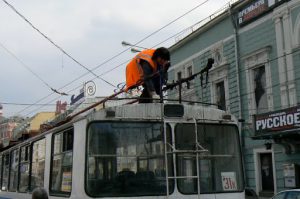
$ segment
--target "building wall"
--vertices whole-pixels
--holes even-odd
[[[193,73],[196,73],[205,67],[207,59],[214,56],[214,50],[220,46],[223,58],[222,63],[213,67],[209,74],[209,84],[203,87],[201,86],[200,79],[196,78],[192,84],[190,89],[183,88],[183,99],[191,100],[195,100],[214,103],[214,93],[212,88],[215,80],[224,75],[228,84],[226,102],[228,107],[227,111],[246,121],[241,126],[241,131],[245,170],[246,182],[246,186],[254,190],[259,193],[261,184],[258,166],[260,164],[258,159],[261,154],[267,153],[272,155],[274,174],[274,193],[286,189],[284,186],[283,165],[287,163],[296,163],[300,165],[300,153],[286,154],[285,149],[283,145],[277,144],[271,139],[254,140],[252,136],[255,136],[253,115],[259,112],[269,112],[295,106],[300,103],[300,0],[292,0],[282,4],[250,22],[249,23],[237,28],[237,37],[235,37],[234,27],[232,24],[231,17],[236,21],[239,8],[233,12],[232,16],[227,16],[215,23],[213,21],[199,30],[187,37],[171,48],[171,58],[172,66],[169,73],[169,78],[172,82],[177,80],[177,73],[181,71],[186,78],[186,69],[189,65],[193,65]],[[267,101],[263,110],[257,110],[255,106],[255,101],[253,79],[253,70],[265,65],[266,77],[266,86],[265,90],[267,97]],[[168,97],[174,99],[178,99],[178,90],[168,92]],[[265,142],[273,142],[271,149],[266,149]],[[218,67],[222,69],[218,71]]]
[[[194,36],[195,34],[190,35],[189,37],[193,36],[194,38],[188,41],[184,42],[184,45],[182,45],[174,51],[172,49],[172,55],[171,57],[172,65],[175,65],[191,56],[221,40],[230,36],[233,34],[233,27],[231,21],[229,17],[228,17],[224,20],[222,20],[216,24],[213,25],[213,27],[208,27],[203,30],[200,37],[198,36],[195,37]],[[188,39],[190,38],[187,38],[184,40]]]
[[[300,67],[296,67],[300,65],[300,17],[299,12],[300,14],[300,8],[299,4],[295,3],[295,7],[294,5],[291,9],[292,32],[293,42],[293,62],[295,66],[294,68],[295,72],[295,76],[297,95],[297,102],[300,102]]]
[[[4,140],[7,140],[11,138],[14,127],[18,126],[16,122],[7,120],[7,121],[4,122],[0,124],[0,143],[3,143]]]
[[[267,139],[252,139],[255,135],[253,116],[262,113],[267,113],[299,105],[300,101],[300,0],[289,0],[276,7],[270,7],[269,11],[241,26],[237,26],[237,37],[234,31],[234,27],[231,20],[238,21],[239,3],[232,11],[232,16],[227,16],[217,22],[210,22],[171,48],[171,58],[172,66],[169,73],[169,80],[177,81],[178,72],[182,72],[183,77],[187,77],[186,68],[193,65],[193,74],[201,71],[205,66],[208,58],[214,57],[214,51],[219,46],[222,52],[222,60],[220,64],[213,67],[209,73],[208,85],[202,86],[199,77],[194,80],[189,90],[183,88],[183,99],[195,100],[214,104],[214,94],[213,85],[223,77],[228,85],[226,100],[227,111],[246,121],[241,126],[241,131],[244,163],[245,167],[246,186],[261,194],[262,184],[261,158],[265,154],[272,156],[272,163],[274,186],[274,191],[267,194],[273,194],[286,188],[284,182],[284,165],[294,163],[300,165],[300,149],[289,153],[285,145],[280,144],[271,137]],[[257,108],[257,100],[254,92],[257,85],[254,79],[257,69],[264,65],[265,75],[265,90],[266,100],[263,107]],[[169,98],[178,98],[178,90],[167,93]],[[273,143],[271,149],[267,149],[265,143]],[[247,3],[255,2],[249,0],[240,3]]]
[[[37,114],[33,117],[33,118],[30,123],[29,131],[35,131],[40,129],[40,125],[46,121],[48,120],[52,120],[55,116],[55,112],[42,112]]]
[[[250,28],[246,26],[239,29],[239,39],[240,49],[239,47],[240,73],[241,77],[240,85],[242,117],[246,122],[242,126],[242,133],[244,141],[244,160],[246,179],[246,185],[256,191],[256,184],[254,162],[254,158],[253,149],[263,146],[264,141],[253,141],[251,137],[254,136],[253,126],[252,119],[251,110],[249,110],[249,103],[248,99],[249,95],[248,87],[249,83],[246,76],[247,67],[245,65],[245,60],[244,58],[248,55],[266,47],[270,47],[269,56],[270,59],[273,59],[277,56],[276,51],[276,43],[275,32],[272,18],[272,14],[268,14],[268,15],[261,19],[254,22],[255,26],[252,23]],[[273,62],[271,68],[272,83],[273,85],[277,83],[278,76],[277,63]],[[273,100],[274,106],[276,107],[280,106],[279,89],[277,87],[272,88]]]
[[[261,49],[269,47],[270,49],[268,55],[269,55],[269,59],[273,59],[277,57],[276,48],[276,40],[274,24],[272,18],[272,14],[270,14],[263,18],[263,19],[267,18],[267,20],[260,20],[256,22],[256,26],[250,28],[246,27],[239,29],[239,43],[240,45],[239,52],[241,83],[240,81],[241,87],[242,111],[242,117],[247,120],[251,120],[250,115],[250,111],[248,107],[248,94],[249,94],[247,86],[250,84],[247,81],[246,74],[247,68],[245,65],[245,57],[258,51]],[[268,63],[271,64],[271,73],[272,85],[278,84],[278,66],[276,61],[272,61]],[[280,108],[280,99],[279,90],[278,86],[272,86],[273,101],[275,108]],[[253,26],[253,24],[250,25]]]
[[[256,110],[251,110],[251,92],[249,89],[250,81],[248,77],[251,69],[248,67],[249,63],[254,62],[259,59],[257,53],[263,49],[267,49],[267,61],[263,64],[270,69],[269,81],[269,86],[267,89],[270,94],[268,97],[268,104],[267,109],[263,112],[269,112],[283,109],[288,107],[292,107],[299,103],[300,91],[300,61],[298,49],[299,49],[296,39],[300,29],[295,28],[299,20],[299,1],[294,0],[283,4],[275,9],[271,12],[238,29],[240,46],[239,50],[240,68],[240,86],[242,110],[242,118],[246,121],[242,126],[242,133],[244,140],[244,157],[246,180],[246,185],[259,193],[260,188],[259,186],[256,167],[258,163],[256,162],[255,157],[256,151],[262,150],[263,153],[268,152],[273,153],[273,167],[275,171],[275,192],[285,189],[284,184],[283,169],[283,165],[287,163],[296,163],[300,164],[300,154],[286,154],[282,145],[276,144],[271,140],[254,140],[251,138],[255,135],[253,119],[253,115],[256,114]],[[265,142],[273,142],[272,150],[265,150]],[[278,34],[277,24],[280,19],[282,35]],[[295,80],[295,90],[293,90],[293,77]],[[282,41],[283,48],[280,53],[280,44]],[[292,56],[292,61],[289,61],[288,55]],[[295,95],[295,100],[293,103],[293,95]],[[286,99],[282,96],[286,95]],[[292,46],[291,50],[288,49]]]
[[[226,106],[227,110],[239,117],[239,106],[237,73],[236,60],[236,51],[234,31],[233,25],[230,16],[224,13],[222,20],[218,19],[213,25],[209,25],[209,30],[204,25],[204,30],[196,32],[180,42],[179,47],[175,46],[171,48],[171,60],[172,66],[169,71],[169,82],[177,81],[177,73],[182,71],[182,77],[188,77],[187,70],[188,65],[193,67],[193,74],[200,72],[206,65],[208,58],[215,58],[217,52],[219,52],[221,58],[219,62],[215,61],[216,62],[209,73],[208,84],[205,83],[205,73],[202,77],[204,78],[202,87],[199,76],[195,78],[191,84],[191,89],[187,89],[184,84],[182,93],[183,99],[188,100],[199,101],[207,103],[215,103],[214,98],[215,98],[214,89],[214,84],[222,80],[226,81],[226,99],[227,103]],[[178,90],[168,92],[168,99],[178,99]]]

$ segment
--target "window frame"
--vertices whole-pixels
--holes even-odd
[[[21,193],[25,193],[30,192],[30,181],[31,175],[30,177],[31,173],[31,155],[32,157],[31,153],[32,151],[31,142],[29,142],[19,147],[19,158],[18,175],[18,185],[17,192]],[[28,164],[29,166],[27,186],[27,191],[23,192],[24,191],[20,191],[20,187],[21,171],[20,167],[21,163],[21,154],[22,156],[21,152],[22,150],[20,149],[24,148],[28,147]]]
[[[0,153],[0,192],[2,188],[2,181],[3,167],[3,153]]]
[[[183,78],[184,78],[183,75],[182,71],[178,71],[176,74],[176,80],[179,81]]]
[[[46,168],[46,148],[47,150],[46,141],[46,137],[44,136],[42,137],[41,137],[37,139],[30,142],[30,163],[29,170],[30,168],[29,173],[29,187],[28,191],[30,194],[33,190],[32,185],[32,171],[33,155],[33,149],[34,143],[35,143],[44,139],[45,139],[45,166]],[[45,167],[44,169],[44,177],[43,186],[45,185],[44,181],[45,181]]]
[[[242,58],[242,59],[244,63],[246,76],[246,88],[247,86],[246,94],[248,101],[249,119],[249,123],[252,123],[253,119],[252,116],[258,113],[257,112],[257,111],[255,99],[255,93],[254,95],[255,89],[254,74],[254,70],[261,67],[265,67],[266,83],[267,106],[268,106],[265,112],[268,112],[273,110],[273,100],[272,83],[271,64],[268,62],[271,48],[270,47],[267,47],[260,49]],[[243,95],[242,92],[241,95]]]
[[[241,178],[242,181],[240,187],[241,185],[241,189],[240,190],[232,191],[223,191],[205,192],[201,193],[201,187],[200,190],[200,195],[203,194],[218,194],[222,193],[226,194],[235,193],[240,193],[244,191],[245,187],[245,178],[243,174],[244,169],[242,153],[242,149],[239,137],[238,136],[237,141],[239,144],[239,154],[242,156],[238,159],[240,159]],[[234,124],[228,124],[210,123],[198,122],[197,125],[207,125],[226,126],[230,126],[234,127],[237,133],[237,137],[239,134],[238,126]],[[195,123],[181,122],[183,123],[176,123],[174,127],[174,141],[175,147],[177,150],[176,133],[176,129],[178,125],[183,124],[190,124],[195,125]],[[178,181],[182,179],[181,178],[177,178],[179,179],[176,179],[176,185],[177,191],[183,195],[193,195],[197,194],[197,192],[193,193],[185,193],[180,190]],[[176,154],[175,157],[176,171],[177,177],[180,172],[179,173],[178,158],[178,154]],[[190,178],[192,179],[196,179],[197,181],[197,178]],[[197,183],[198,185],[198,180]]]
[[[255,93],[256,82],[255,81],[255,71],[261,69],[259,68],[263,68],[265,72],[266,81],[266,85],[264,89],[266,90],[265,93],[266,94],[267,106],[267,107],[263,109],[266,110],[262,112],[268,112],[270,110],[269,105],[268,98],[268,94],[267,89],[268,91],[268,86],[267,79],[271,77],[268,77],[267,70],[267,69],[265,64],[261,64],[263,65],[258,65],[250,69],[249,73],[249,77],[250,85],[249,84],[250,89],[251,89],[249,93],[251,100],[251,105],[253,113],[258,113],[258,109],[255,98],[256,98]]]
[[[8,156],[9,161],[8,159],[9,162],[8,171],[8,173],[7,185],[6,189],[2,189],[3,185],[2,187],[3,183],[3,175],[2,176],[1,181],[1,186],[0,190],[3,191],[4,191],[8,192],[9,186],[10,181],[9,183],[10,175],[10,152],[9,150],[5,152],[2,154],[3,161],[2,159],[2,167],[1,171],[2,169],[2,174],[3,174],[3,172],[4,167],[3,163],[5,163],[4,158],[7,154]]]
[[[228,111],[229,107],[230,107],[229,104],[229,99],[228,94],[229,94],[227,77],[226,77],[224,78],[223,78],[218,81],[213,82],[213,100],[212,102],[216,104],[218,107],[218,109],[223,110],[221,109],[220,108],[218,103],[217,105],[217,101],[218,93],[217,95],[218,89],[217,89],[218,84],[223,83],[224,88],[225,102],[225,107],[224,111]]]
[[[193,75],[195,71],[194,62],[195,61],[191,60],[187,62],[186,62],[176,69],[174,70],[176,73],[175,81],[179,81],[178,74],[179,73],[181,73],[181,79],[189,77],[189,69],[191,69],[192,75]],[[196,82],[195,80],[191,80],[189,83],[189,90],[186,85],[187,84],[182,85],[182,99],[187,100],[192,100],[197,101],[195,86]],[[178,98],[179,96],[178,92],[177,94],[176,92],[175,97]]]
[[[193,65],[191,64],[190,64],[186,66],[186,77],[189,77],[193,75],[194,73]]]
[[[92,198],[100,198],[107,197],[111,198],[124,197],[124,198],[129,197],[143,197],[166,196],[167,194],[168,193],[163,194],[149,195],[144,194],[138,195],[117,196],[97,196],[90,194],[87,190],[87,181],[88,161],[89,156],[88,151],[88,135],[90,126],[95,123],[146,123],[144,122],[151,123],[156,123],[158,124],[162,122],[160,121],[155,120],[145,121],[121,120],[122,121],[108,120],[97,120],[91,122],[87,124],[86,129],[86,134],[85,153],[85,161],[84,180],[84,190],[87,195]],[[170,188],[170,182],[173,183],[172,189],[170,189],[169,190],[169,195],[170,195],[175,192],[175,187],[176,183],[174,179],[169,179],[169,188]],[[174,157],[172,153],[171,158],[171,171],[167,170],[172,173],[171,174],[170,176],[174,176],[175,175],[175,171],[173,163],[174,163]],[[173,142],[173,130],[172,125],[169,124],[171,123],[166,123],[168,129],[169,127],[170,131],[170,141]],[[165,163],[165,154],[163,154],[164,161]]]
[[[20,162],[20,147],[18,147],[11,149],[9,152],[9,157],[10,155],[9,162],[9,174],[8,187],[7,191],[10,192],[18,192],[19,184],[19,172],[20,168],[19,170]],[[17,186],[15,190],[11,190],[11,185],[10,187],[11,179],[11,173],[12,169],[11,171],[12,161],[12,154],[15,150],[17,155],[18,155],[18,159],[17,174]]]
[[[55,136],[61,134],[63,134],[72,130],[73,137],[72,142],[73,142],[72,153],[72,172],[71,179],[73,184],[73,172],[74,154],[73,155],[74,147],[74,127],[70,127],[63,130],[52,134],[51,139],[51,150],[50,159],[49,182],[49,195],[52,196],[64,197],[68,198],[71,196],[72,190],[72,184],[71,187],[71,191],[69,192],[60,191],[56,191],[52,190],[52,186],[51,188],[52,182],[53,162],[54,156],[54,152]],[[66,152],[67,152],[71,151],[70,150],[59,153],[62,154]]]
[[[211,88],[211,102],[215,104],[217,104],[217,84],[224,82],[225,101],[226,111],[226,112],[230,112],[230,106],[229,89],[228,76],[229,66],[228,64],[224,64],[217,67],[213,67],[210,72],[210,73],[211,85],[210,90]]]

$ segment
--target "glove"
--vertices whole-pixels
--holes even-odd
[[[155,93],[157,92],[152,92],[150,93],[153,100],[153,103],[159,103],[160,101],[160,96]]]
[[[160,96],[156,94],[154,94],[153,96],[152,94],[152,99],[159,100],[160,98]]]

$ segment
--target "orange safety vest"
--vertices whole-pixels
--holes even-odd
[[[157,68],[157,65],[154,61],[153,63],[152,57],[155,50],[156,49],[149,49],[141,51],[139,54],[138,54],[130,61],[126,67],[126,90],[128,90],[135,87],[140,85],[142,82],[144,78],[144,73],[142,68],[140,64],[140,60],[144,60],[148,62],[152,68],[153,72],[156,72]]]

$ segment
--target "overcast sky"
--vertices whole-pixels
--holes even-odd
[[[206,0],[187,0],[183,1],[175,0],[86,0],[7,0],[35,26],[86,67],[90,69],[94,68],[113,56],[126,49],[120,44],[123,40],[134,43],[145,37]],[[2,47],[2,45],[10,51],[54,89],[58,89],[87,72],[85,69],[70,59],[44,38],[1,0],[0,2],[0,103],[34,103],[43,98],[39,103],[50,104],[55,104],[57,99],[70,103],[70,97],[61,97],[57,94],[48,95],[53,93],[48,87]],[[148,48],[156,45],[171,36],[207,17],[223,7],[229,1],[217,0],[210,0],[189,14],[144,41],[140,45]],[[41,111],[55,111],[55,106],[49,106],[45,107],[33,106],[23,110],[27,106],[3,104],[3,113],[5,117],[16,115],[30,116]],[[130,51],[93,70],[98,75],[115,67],[134,56]],[[125,81],[125,64],[101,77],[115,85]],[[59,91],[70,94],[78,95],[79,89],[70,91],[95,77],[90,73]],[[105,96],[113,93],[114,88],[101,80],[96,78],[97,91],[96,96]],[[175,37],[160,45],[168,47],[175,43]]]

